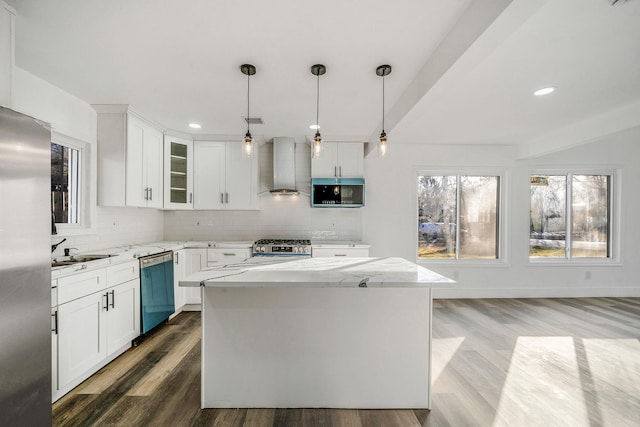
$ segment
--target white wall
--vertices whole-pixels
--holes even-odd
[[[13,109],[51,124],[52,129],[59,133],[87,142],[95,146],[97,137],[97,115],[94,109],[87,103],[67,93],[61,89],[15,66],[13,84]],[[163,240],[164,234],[164,213],[159,210],[131,208],[111,208],[95,207],[94,228],[87,234],[69,236],[61,235],[52,236],[51,241],[53,245],[66,237],[67,239],[56,251],[53,256],[61,256],[65,247],[77,248],[83,252],[112,247]],[[95,193],[93,197],[95,205]]]
[[[507,240],[504,248],[507,263],[501,266],[476,267],[461,265],[425,264],[428,268],[456,279],[457,283],[452,289],[435,291],[437,297],[477,297],[632,296],[640,296],[640,266],[638,262],[640,233],[635,213],[640,210],[640,193],[637,189],[640,178],[640,127],[602,138],[598,141],[534,159],[516,160],[516,150],[512,147],[490,146],[439,146],[393,145],[388,158],[381,159],[370,156],[365,161],[367,185],[367,204],[362,213],[362,239],[371,244],[371,256],[400,256],[412,261],[416,261],[416,192],[415,171],[417,167],[434,168],[450,166],[468,167],[501,166],[509,172],[506,204]],[[620,265],[547,266],[529,264],[528,257],[529,207],[529,173],[534,168],[559,166],[619,166],[622,172],[621,194],[617,195],[621,201]]]

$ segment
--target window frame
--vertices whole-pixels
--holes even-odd
[[[417,264],[427,266],[458,266],[481,267],[509,267],[509,254],[507,233],[509,220],[508,211],[509,202],[507,198],[510,174],[509,170],[503,167],[495,167],[477,168],[448,166],[436,168],[424,167],[414,168],[413,181],[413,234],[414,254]],[[459,258],[459,246],[457,247],[456,258],[439,258],[427,259],[418,257],[418,249],[419,241],[418,234],[415,230],[419,214],[417,181],[419,176],[490,176],[499,178],[498,202],[496,208],[498,227],[497,250],[498,256],[493,259],[481,259]],[[458,191],[456,205],[459,210],[460,196]],[[459,236],[457,236],[456,245],[459,245]],[[458,226],[455,233],[459,233]]]
[[[75,223],[56,223],[57,234],[51,237],[60,237],[96,233],[96,173],[96,151],[93,146],[93,144],[52,131],[50,142],[74,149],[79,151],[79,159],[80,165],[78,195],[78,210],[79,222]]]
[[[529,181],[531,176],[538,175],[545,176],[565,176],[567,193],[565,209],[567,213],[566,221],[570,230],[565,231],[569,239],[564,241],[570,245],[572,241],[573,223],[572,213],[573,186],[572,179],[574,175],[606,175],[610,177],[608,200],[609,204],[608,216],[610,221],[609,228],[608,244],[610,257],[530,257],[530,242],[528,237],[526,244],[526,249],[528,264],[533,266],[538,265],[573,266],[580,265],[607,266],[605,265],[617,266],[621,265],[620,250],[620,234],[621,212],[620,200],[622,175],[622,168],[614,166],[596,167],[580,166],[561,168],[555,167],[548,168],[538,167],[530,169],[527,177]],[[527,225],[530,221],[531,209],[531,198],[530,191],[527,203],[528,211]],[[571,247],[564,253],[571,254]],[[530,190],[530,182],[528,182],[528,190]]]

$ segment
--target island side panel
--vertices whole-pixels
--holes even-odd
[[[431,290],[427,288],[386,289],[379,288],[224,288],[204,287],[203,293],[202,407],[207,408],[272,407],[385,408],[428,408],[430,400]]]

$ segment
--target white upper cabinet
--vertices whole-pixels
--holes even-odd
[[[126,174],[126,206],[163,208],[163,134],[159,131],[135,116],[128,114]]]
[[[364,173],[364,144],[357,142],[323,142],[323,149],[320,156],[312,159],[312,178],[362,178]]]
[[[257,150],[251,158],[243,155],[241,142],[221,142],[195,141],[194,146],[194,209],[202,209],[253,210],[258,209],[257,191],[258,187],[258,171]]]
[[[94,109],[98,112],[98,204],[104,206],[130,206],[163,208],[163,135],[161,131],[148,122],[129,111],[127,105],[93,105]]]
[[[193,141],[181,138],[165,135],[164,140],[164,207],[168,209],[193,209]]]

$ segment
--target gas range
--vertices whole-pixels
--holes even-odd
[[[311,257],[311,242],[307,239],[260,239],[255,242],[253,246],[253,256],[277,256],[300,257]]]

